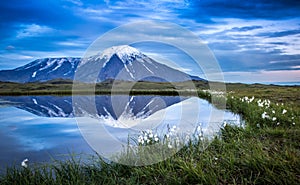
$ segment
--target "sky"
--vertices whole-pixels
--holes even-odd
[[[39,58],[50,57],[82,57],[89,46],[98,38],[107,32],[120,26],[138,21],[145,21],[150,20],[174,23],[192,32],[207,45],[214,55],[220,66],[226,81],[231,82],[255,83],[272,82],[300,82],[300,2],[291,0],[261,0],[245,1],[233,0],[229,1],[213,0],[200,0],[196,1],[182,0],[141,0],[137,1],[131,0],[118,1],[108,0],[50,0],[46,1],[26,0],[0,1],[0,70],[16,68]],[[196,76],[197,72],[192,69],[185,69]],[[189,66],[183,63],[188,61],[181,60],[183,66]]]

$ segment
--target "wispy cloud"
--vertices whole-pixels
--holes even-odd
[[[10,45],[8,45],[8,47],[7,45],[5,49],[8,50],[14,50],[16,48],[14,46]]]
[[[63,0],[65,1],[73,4],[78,6],[82,6],[83,4],[84,3],[79,0]]]
[[[18,38],[35,37],[43,36],[45,34],[54,33],[56,30],[47,26],[35,24],[29,24],[25,25],[24,24],[20,25],[20,29],[17,32],[17,33],[16,37]]]

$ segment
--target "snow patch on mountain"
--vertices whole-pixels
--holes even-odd
[[[37,101],[34,97],[32,100],[34,104],[38,105]]]
[[[79,60],[76,58],[46,58],[42,59],[38,59],[33,62],[30,63],[22,67],[15,69],[18,71],[26,69],[25,70],[32,68],[36,66],[42,66],[38,70],[33,72],[32,74],[32,78],[36,77],[37,73],[37,72],[47,70],[45,69],[54,68],[47,72],[49,73],[55,71],[61,67],[63,67],[62,66],[64,62],[68,62],[70,63],[72,67],[70,68],[74,69],[76,67],[75,64],[75,60]]]
[[[118,46],[114,46],[107,49],[103,51],[101,55],[100,54],[100,59],[105,59],[106,61],[103,65],[103,67],[105,67],[107,63],[113,55],[117,55],[120,60],[125,64],[129,63],[130,64],[138,57],[140,58],[144,56],[140,51],[135,48],[132,47],[127,45],[122,45]]]
[[[142,64],[145,68],[146,69],[151,73],[154,74],[154,72],[147,67],[143,62]]]
[[[49,58],[45,66],[39,69],[38,71],[42,71],[47,69],[53,66],[56,66],[50,71],[48,72],[50,72],[54,71],[61,67],[62,65],[66,60],[65,58],[54,58],[56,59]]]
[[[58,63],[57,64],[54,69],[50,70],[53,71],[54,71],[61,67],[62,65],[66,60],[63,58],[59,60],[54,61]]]

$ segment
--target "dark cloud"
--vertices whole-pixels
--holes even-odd
[[[190,18],[194,17],[198,20],[199,15],[210,17],[232,18],[253,19],[268,19],[272,20],[285,19],[290,18],[299,17],[300,7],[300,1],[295,1],[287,0],[289,1],[279,0],[275,1],[269,0],[259,0],[247,1],[233,0],[229,1],[219,0],[201,0],[197,1],[191,1],[192,9],[186,12],[185,16]]]
[[[289,55],[283,54],[281,50],[275,49],[268,52],[264,50],[251,50],[238,52],[234,52],[222,50],[215,50],[214,53],[216,57],[219,61],[221,67],[224,72],[241,71],[248,71],[248,72],[264,70],[266,71],[279,70],[295,70],[294,66],[298,66],[300,63],[300,55]]]
[[[267,44],[278,45],[282,45],[286,46],[291,45],[289,43],[285,42],[270,42]]]
[[[264,27],[260,26],[247,26],[245,27],[235,27],[230,30],[233,31],[241,31],[239,32],[249,31],[257,29],[261,29]]]
[[[300,29],[296,29],[298,30],[291,30],[276,32],[269,32],[257,34],[257,36],[262,36],[269,37],[273,38],[271,37],[282,37],[292,35],[300,34]]]
[[[300,55],[284,55],[280,57],[276,57],[276,60],[274,61],[270,61],[267,66],[266,65],[267,70],[295,70],[295,66],[299,66],[300,64]]]
[[[47,25],[51,27],[60,28],[67,28],[82,21],[81,18],[74,16],[71,10],[65,7],[62,1],[51,0],[47,1],[43,1],[21,0],[23,1],[15,0],[8,1],[2,1],[0,4],[0,10],[1,14],[0,18],[0,22],[5,23],[0,25],[1,30],[5,30],[15,25],[22,24],[29,24],[33,23],[43,25]]]

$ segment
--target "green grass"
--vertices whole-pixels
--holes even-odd
[[[300,177],[299,179],[300,172],[299,148],[296,144],[299,140],[299,132],[279,128],[274,130],[268,129],[254,130],[250,128],[244,129],[226,126],[222,133],[221,137],[213,140],[206,150],[202,151],[201,143],[191,144],[183,148],[176,154],[170,158],[162,162],[148,166],[133,167],[115,163],[107,164],[100,158],[95,158],[89,163],[84,163],[76,160],[72,160],[65,162],[56,162],[47,165],[31,167],[28,169],[21,169],[11,168],[7,170],[7,174],[1,178],[1,184],[300,184]]]
[[[202,141],[192,142],[185,146],[177,153],[164,161],[147,166],[128,166],[112,162],[108,164],[98,156],[93,156],[90,162],[85,162],[73,159],[63,162],[55,161],[46,165],[30,164],[28,168],[12,167],[7,169],[6,173],[0,177],[0,184],[122,184],[300,184],[300,122],[299,87],[287,87],[252,85],[234,84],[229,84],[226,89],[230,92],[227,97],[227,108],[234,112],[241,114],[246,121],[246,128],[240,128],[227,125],[221,132],[219,136],[213,139],[209,146],[204,151]],[[134,151],[120,156],[120,160],[134,160],[131,155],[148,155],[143,149],[138,151]],[[209,100],[211,96],[208,92],[199,91],[199,96]],[[266,103],[262,106],[258,106],[259,103],[268,99],[271,103]],[[269,117],[262,117],[265,111]],[[220,96],[220,103],[225,97]],[[252,96],[256,96],[253,100],[249,100]],[[272,119],[276,116],[276,120]]]

